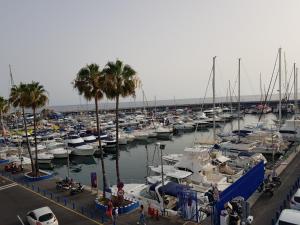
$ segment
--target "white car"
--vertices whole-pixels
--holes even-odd
[[[27,220],[30,225],[58,225],[58,221],[56,217],[50,208],[48,206],[33,210],[27,213]]]
[[[290,202],[290,208],[293,209],[300,210],[300,187],[291,199]]]
[[[284,209],[281,213],[277,222],[276,225],[300,225],[300,211],[292,209]]]

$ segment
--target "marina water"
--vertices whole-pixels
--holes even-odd
[[[122,181],[126,183],[144,183],[147,172],[147,155],[146,146],[148,150],[148,161],[149,165],[156,165],[160,164],[160,150],[156,148],[156,143],[159,142],[166,145],[165,150],[163,150],[163,155],[174,153],[183,153],[184,148],[193,146],[194,140],[204,142],[211,141],[213,137],[212,129],[209,129],[200,131],[185,133],[177,136],[173,136],[172,140],[164,141],[153,139],[147,142],[134,142],[124,146],[120,146],[120,169]],[[98,176],[99,187],[102,188],[102,182],[100,158],[93,156],[83,157],[85,156],[70,156],[70,166],[69,170],[71,178],[84,184],[90,185],[90,172],[96,172]],[[116,154],[112,153],[105,153],[104,155],[107,178],[110,185],[114,185],[116,182],[115,164]],[[67,163],[65,159],[61,160],[56,160],[53,162],[54,166],[54,173],[63,178],[67,176]],[[222,127],[217,128],[217,132],[228,132],[237,128],[237,120],[233,120],[233,121],[222,125]],[[247,114],[241,121],[241,128],[245,125],[254,124],[258,123],[258,116]],[[269,127],[274,124],[273,120],[276,120],[276,115],[272,114],[267,114],[262,117],[261,121],[265,123]]]

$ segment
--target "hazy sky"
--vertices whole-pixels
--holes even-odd
[[[242,57],[242,94],[259,94],[259,73],[261,72],[266,85],[270,78],[278,47],[282,47],[286,53],[287,68],[290,73],[293,61],[300,62],[300,0],[209,0],[205,1],[199,0],[135,0],[109,0],[105,1],[95,0],[51,0],[46,1],[30,0],[0,0],[0,95],[8,96],[9,75],[8,64],[12,64],[15,83],[37,81],[43,84],[50,94],[50,105],[76,104],[80,101],[77,92],[73,90],[71,83],[79,69],[88,63],[95,62],[102,67],[109,61],[118,58],[131,65],[138,73],[143,83],[143,88],[148,99],[171,99],[203,97],[212,64],[212,57],[217,55],[216,76],[217,96],[225,96],[228,80],[235,80],[237,73],[237,58]],[[141,91],[137,92],[137,99],[141,99]]]

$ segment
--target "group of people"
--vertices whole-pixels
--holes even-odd
[[[110,218],[111,218],[113,224],[115,224],[116,220],[118,216],[118,208],[116,207],[114,208],[111,200],[109,200],[107,209],[106,214],[107,217]],[[137,224],[146,225],[145,220],[145,214],[144,207],[142,204],[139,209],[139,216]]]

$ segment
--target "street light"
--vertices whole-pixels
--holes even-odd
[[[158,146],[161,151],[161,168],[162,184],[162,196],[163,202],[162,200],[163,206],[163,215],[165,211],[164,193],[164,189],[163,191],[164,183],[164,176],[163,165],[162,150],[166,149],[165,148],[165,144],[162,144],[158,142],[157,141],[156,146]]]

